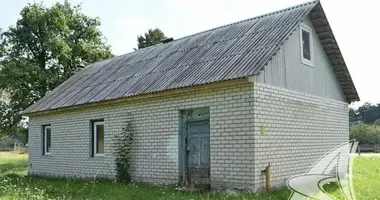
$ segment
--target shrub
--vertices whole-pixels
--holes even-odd
[[[380,144],[380,127],[379,125],[375,125],[361,124],[362,125],[358,125],[351,128],[350,135],[350,139],[356,139],[361,144]]]
[[[114,153],[115,157],[116,172],[116,176],[119,181],[126,182],[130,182],[131,180],[130,172],[131,158],[131,153],[133,137],[133,130],[130,122],[129,121],[125,121],[120,135],[116,135],[115,140],[115,149]]]

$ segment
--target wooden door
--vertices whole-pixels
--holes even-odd
[[[210,127],[209,120],[203,120],[205,121],[191,122],[187,122],[187,157],[187,161],[188,179],[190,186],[197,187],[210,186]]]

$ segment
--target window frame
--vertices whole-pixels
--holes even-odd
[[[100,120],[96,121],[93,121],[92,124],[92,146],[93,150],[92,155],[94,157],[100,157],[104,156],[104,152],[102,153],[97,153],[97,138],[98,140],[97,135],[97,131],[96,126],[101,125],[103,125],[104,136],[103,137],[105,136],[104,125],[104,120]],[[104,139],[106,138],[103,138],[103,144],[104,142],[103,147],[105,143]]]
[[[301,63],[309,66],[312,67],[314,66],[314,52],[313,43],[313,39],[312,34],[313,36],[312,29],[312,28],[302,23],[300,25],[300,45],[301,59]],[[303,48],[303,36],[302,32],[305,31],[309,33],[309,37],[310,51],[310,60],[304,58],[303,53],[304,55]]]
[[[44,125],[43,128],[43,155],[51,155],[51,146],[52,132],[51,125]],[[48,150],[47,146],[47,129],[50,129],[50,148],[49,151],[50,150],[48,153],[47,148]]]

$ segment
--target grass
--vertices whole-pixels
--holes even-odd
[[[21,199],[97,199],[146,200],[154,199],[161,200],[219,200],[264,200],[287,199],[291,192],[285,189],[276,192],[260,194],[246,193],[232,193],[220,192],[200,193],[196,194],[187,192],[180,191],[172,187],[146,185],[144,184],[122,184],[109,181],[98,181],[94,180],[90,181],[74,180],[50,179],[26,176],[27,172],[27,156],[14,154],[0,154],[0,200]],[[370,158],[359,157],[355,158],[354,176],[356,195],[357,199],[380,199],[380,157],[376,158]],[[331,185],[325,189],[339,197],[339,191],[336,186]]]
[[[380,200],[380,156],[374,157],[356,157],[354,161],[353,176],[354,188],[356,199],[362,200],[366,199],[371,200]],[[328,192],[334,196],[339,199],[344,199],[341,194],[337,185],[338,184],[332,184],[324,188]]]

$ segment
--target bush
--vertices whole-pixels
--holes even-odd
[[[361,144],[380,144],[380,125],[376,125],[360,124],[362,125],[358,125],[351,128],[350,135],[350,140],[355,139],[360,142],[358,143]]]
[[[122,129],[121,134],[116,136],[115,139],[115,149],[114,153],[115,157],[116,172],[116,176],[119,181],[126,182],[130,182],[131,180],[130,172],[131,158],[131,152],[133,137],[133,130],[130,122],[126,121],[125,123],[124,121],[124,126]]]

